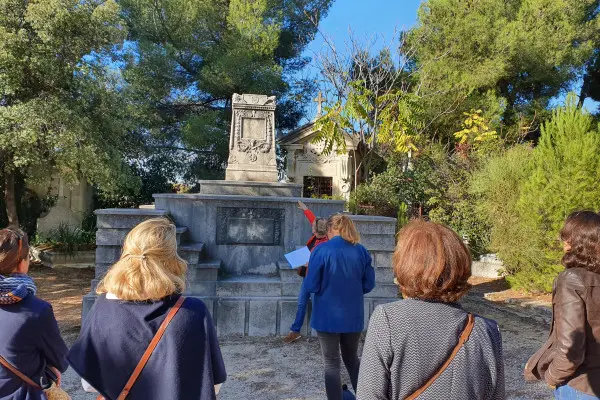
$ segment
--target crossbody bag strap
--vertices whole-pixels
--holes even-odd
[[[0,356],[0,363],[15,375],[25,382],[26,383],[37,389],[43,390],[42,389],[42,387],[38,384],[37,384],[31,379],[22,373],[15,367],[7,361],[4,357]]]
[[[129,393],[142,371],[162,337],[169,324],[181,307],[185,300],[185,296],[180,296],[176,303],[170,310],[144,353],[122,391],[116,400],[125,400]],[[97,400],[103,399],[103,396],[98,396]]]
[[[440,368],[423,386],[405,399],[406,400],[414,400],[433,384],[436,379],[446,370],[464,344],[469,338],[473,329],[475,320],[473,314],[468,314],[468,318],[467,323],[463,331],[460,336],[459,340],[457,344],[448,358],[445,362]]]

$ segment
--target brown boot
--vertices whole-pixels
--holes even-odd
[[[302,336],[300,333],[292,331],[290,331],[290,332],[284,339],[284,343],[289,344],[294,342],[300,339]]]

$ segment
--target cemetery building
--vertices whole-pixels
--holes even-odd
[[[303,184],[303,197],[310,197],[333,196],[348,199],[354,184],[356,164],[360,162],[357,156],[357,143],[350,135],[346,135],[346,147],[345,151],[335,148],[328,154],[323,154],[324,143],[312,143],[317,132],[315,120],[301,127],[278,139],[278,143],[287,153],[286,166],[287,182]]]

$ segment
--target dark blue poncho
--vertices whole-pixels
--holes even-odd
[[[69,363],[78,374],[108,399],[115,399],[121,391],[169,310],[180,296],[173,296],[157,302],[129,302],[107,299],[105,295],[100,295],[84,323],[80,336],[72,348],[68,356]],[[204,303],[200,299],[188,298],[172,321],[128,396],[128,400],[171,399],[186,400],[215,399],[214,385],[226,381],[226,373],[212,319]]]

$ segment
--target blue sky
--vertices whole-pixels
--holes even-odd
[[[378,38],[377,44],[381,46],[385,43],[390,43],[394,38],[395,32],[407,29],[416,24],[417,10],[422,0],[335,0],[326,18],[321,21],[320,28],[321,33],[331,39],[339,51],[344,51],[345,43],[351,33],[360,41],[369,41],[374,38]],[[327,48],[322,35],[318,33],[314,41],[310,43],[306,50],[305,55],[311,57]],[[307,108],[308,114],[305,120],[310,120],[316,112],[316,105],[313,104]],[[319,71],[314,66],[305,71],[310,75],[314,75]]]
[[[416,23],[417,10],[421,1],[417,0],[337,0],[332,4],[328,16],[321,22],[320,30],[334,40],[338,48],[342,47],[351,30],[359,38],[370,38],[374,35],[381,35],[387,40],[392,40],[395,28],[399,30],[407,29]],[[309,54],[320,51],[324,44],[321,35],[317,37],[309,46],[307,50]]]
[[[417,13],[421,0],[336,0],[331,7],[328,16],[320,22],[320,30],[332,40],[338,50],[344,50],[344,44],[349,36],[350,30],[358,40],[368,40],[376,36],[382,39],[377,43],[381,45],[385,42],[389,43],[394,37],[395,30],[401,31],[409,28],[416,23]],[[323,50],[325,45],[322,35],[318,34],[315,40],[308,45],[305,55],[312,57]],[[600,104],[588,98],[583,105],[590,111],[595,111]],[[310,121],[316,112],[316,105],[314,104],[308,107],[308,114],[306,119]],[[555,101],[555,106],[564,103],[564,95],[560,95]],[[311,75],[318,72],[313,66],[306,72]]]

